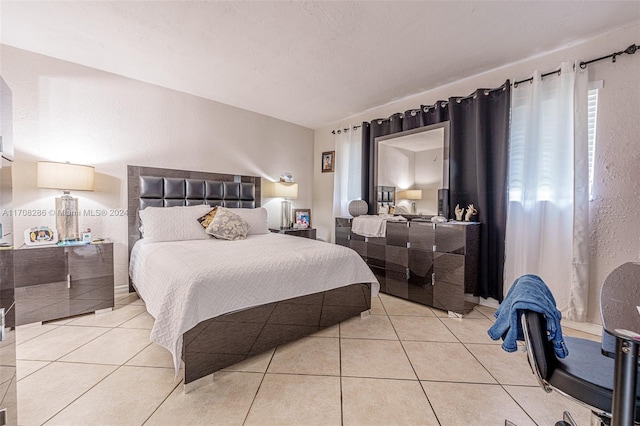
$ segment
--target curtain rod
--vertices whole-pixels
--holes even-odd
[[[614,52],[614,53],[594,59],[580,62],[579,65],[581,69],[586,69],[589,64],[600,61],[610,58],[612,59],[612,63],[616,63],[616,57],[624,54],[628,54],[630,55],[636,53],[636,51],[640,50],[640,45],[632,44],[623,51]],[[513,87],[517,87],[520,83],[529,82],[533,82],[533,77],[529,77],[531,78],[513,82]],[[559,76],[561,71],[562,70],[558,69],[556,70],[542,74],[541,78],[557,73]]]
[[[586,69],[589,64],[611,58],[613,63],[617,62],[615,57],[625,54],[631,55],[640,49],[640,45],[632,44],[623,51],[619,51],[605,56],[590,60],[580,62],[579,65],[581,69]],[[520,84],[526,82],[533,82],[533,77],[518,81],[516,81],[512,84],[514,88]],[[547,73],[541,74],[541,78],[554,74],[560,75],[561,71],[562,70],[558,69]],[[505,84],[495,89],[485,89],[484,93],[486,95],[491,92],[497,90],[506,90]],[[458,102],[476,96],[476,92],[466,97],[459,97],[456,99]],[[349,128],[331,130],[332,135],[333,134],[349,131]],[[431,107],[437,106],[437,104],[424,107],[428,110]],[[354,131],[361,126],[357,125],[352,127]],[[442,104],[443,108],[448,102],[443,100]]]
[[[343,132],[347,132],[350,130],[355,130],[360,127],[362,126],[360,125],[355,125],[351,128],[353,129],[348,128],[348,127],[341,129],[332,130],[331,133],[335,135],[337,131],[337,134],[341,134]]]

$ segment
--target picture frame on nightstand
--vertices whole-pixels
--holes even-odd
[[[302,229],[311,228],[311,209],[293,209],[294,218],[295,222],[294,223],[294,228],[298,229]]]
[[[58,241],[58,237],[55,229],[52,229],[46,226],[35,227],[26,229],[24,233],[24,237],[25,245],[31,247],[36,246],[40,246],[55,245]]]

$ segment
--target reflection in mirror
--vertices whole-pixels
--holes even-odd
[[[434,216],[438,214],[438,190],[448,188],[449,180],[449,121],[380,137],[375,139],[375,161],[376,167],[373,184],[377,187],[382,186],[395,188],[396,213],[426,216]]]

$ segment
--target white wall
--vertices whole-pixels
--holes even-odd
[[[293,208],[312,208],[313,176],[311,172],[313,157],[313,130],[245,110],[7,46],[1,46],[2,63],[0,72],[13,92],[15,157],[14,176],[14,209],[52,209],[59,191],[36,188],[36,162],[42,160],[78,163],[96,166],[95,192],[75,192],[82,210],[112,209],[124,211],[127,207],[126,165],[135,165],[261,176],[264,182],[276,180],[284,171],[290,171],[299,184],[299,198],[293,201]],[[90,227],[95,235],[114,240],[116,285],[127,285],[127,216],[102,217],[80,216],[80,229]],[[37,225],[55,226],[55,217],[48,215],[43,217],[15,216],[16,243],[22,241],[22,230]],[[266,197],[263,190],[262,204],[268,209],[270,226],[279,226],[280,200]]]
[[[625,55],[612,64],[610,60],[592,64],[588,66],[590,80],[604,80],[604,86],[599,95],[594,193],[596,198],[590,204],[590,286],[588,321],[600,324],[599,296],[602,283],[608,274],[623,262],[640,260],[640,227],[637,222],[640,209],[640,122],[637,118],[640,107],[640,53],[632,56]],[[605,34],[581,44],[526,60],[382,106],[376,107],[328,127],[315,130],[315,163],[319,163],[319,156],[322,151],[334,149],[331,130],[348,124],[356,124],[400,112],[452,96],[468,95],[478,88],[491,88],[500,86],[507,78],[519,80],[529,77],[535,69],[545,72],[557,69],[560,62],[568,60],[587,60],[603,56],[624,49],[631,44],[637,43],[640,36],[640,24]],[[332,238],[334,224],[331,210],[333,175],[319,176],[319,170],[314,170],[314,208],[316,217],[314,226],[318,227],[318,234],[328,239]],[[417,70],[398,70],[399,74]]]

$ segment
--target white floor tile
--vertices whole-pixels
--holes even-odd
[[[173,391],[179,383],[174,377],[174,372],[170,369],[128,366],[122,366],[98,384],[85,393],[64,409],[49,421],[47,425],[95,425],[102,426],[106,424],[115,425],[140,425],[148,419],[158,407]]]

